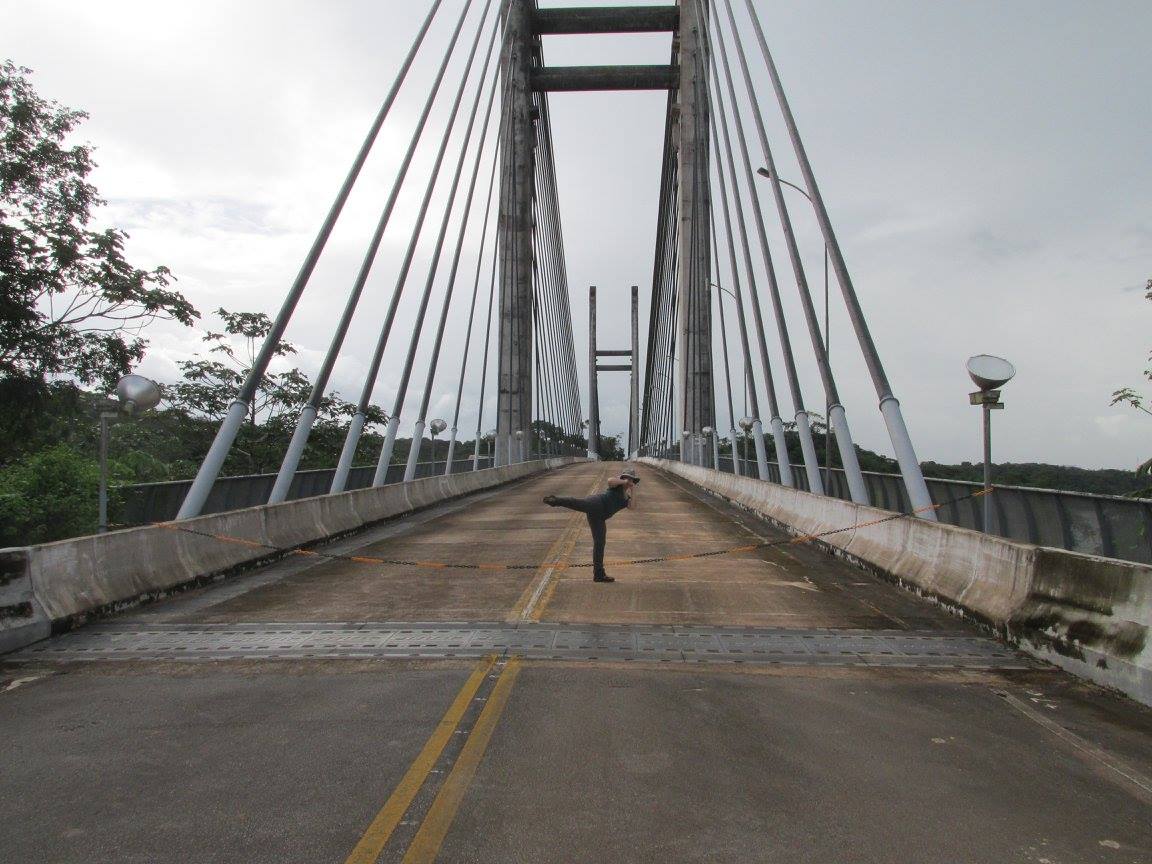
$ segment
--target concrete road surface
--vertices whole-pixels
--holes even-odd
[[[582,495],[601,488],[619,465],[589,463],[436,508],[325,547],[324,551],[361,559],[292,559],[123,614],[0,662],[0,861],[97,862],[778,862],[1152,862],[1152,712],[1017,654],[929,603],[807,546],[787,544],[703,558],[684,556],[784,539],[769,527],[676,480],[644,468],[635,506],[609,522],[609,560],[674,559],[608,566],[617,584],[591,583],[589,535],[580,515],[542,506],[544,494]],[[530,647],[542,632],[553,640],[546,649]]]

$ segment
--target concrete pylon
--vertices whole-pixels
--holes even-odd
[[[501,133],[501,173],[499,223],[500,245],[500,272],[498,360],[498,402],[495,452],[498,465],[516,460],[516,431],[528,436],[532,419],[533,271],[532,205],[535,171],[536,135],[530,76],[536,41],[533,28],[534,0],[501,0],[502,21],[506,36],[501,59],[501,74],[506,84],[505,115]]]
[[[639,307],[638,286],[632,285],[631,290],[631,350],[629,432],[628,450],[629,458],[637,459],[640,442],[639,350]]]
[[[596,286],[589,286],[589,398],[588,455],[589,459],[600,459],[600,423],[598,385],[598,366]]]
[[[711,281],[709,149],[709,118],[707,94],[707,42],[697,23],[708,17],[708,0],[679,0],[681,25],[674,49],[679,69],[675,139],[677,148],[678,190],[676,208],[678,223],[677,290],[677,363],[678,433],[686,431],[692,436],[699,435],[705,427],[715,427],[711,334]],[[681,459],[690,460],[686,440],[681,435]]]

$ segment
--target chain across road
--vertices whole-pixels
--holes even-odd
[[[546,566],[556,570],[589,569],[593,567],[593,562],[550,561],[528,564],[483,564],[424,561],[330,553],[307,549],[278,547],[271,544],[194,529],[175,522],[154,523],[155,527],[204,537],[227,543],[263,549],[284,554],[369,565],[386,565],[438,570],[451,569],[485,571],[506,571],[537,570]],[[756,551],[768,548],[806,544],[829,536],[911,517],[923,512],[934,511],[988,494],[993,490],[979,490],[959,498],[917,509],[908,513],[895,513],[889,516],[813,534],[806,534],[782,540],[765,541],[703,552],[623,560],[609,560],[606,564],[615,567],[639,566],[660,563],[703,559]]]

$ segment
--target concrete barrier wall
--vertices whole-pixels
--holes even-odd
[[[0,644],[0,652],[12,650],[47,636],[53,625],[76,621],[93,612],[109,610],[281,554],[278,550],[303,547],[438,503],[581,461],[573,458],[556,458],[366,489],[209,515],[183,521],[112,532],[24,548],[0,550],[0,611]]]
[[[992,502],[990,534],[1017,541],[1152,565],[1152,500],[996,484]],[[981,483],[928,477],[926,483],[933,502],[941,506],[937,513],[939,521],[979,531],[983,525],[983,505],[979,499],[967,497],[983,488]],[[863,476],[870,503],[885,510],[908,513],[912,509],[900,474],[864,471]],[[826,487],[831,496],[851,501],[845,473],[840,469],[832,469]],[[739,459],[741,475],[756,476],[756,461]],[[806,472],[793,469],[797,489],[809,491]],[[729,456],[721,456],[719,469],[732,474],[735,465]],[[767,462],[769,480],[779,483],[778,463]]]
[[[1090,680],[1122,691],[1145,704],[1152,705],[1152,566],[1021,543],[950,525],[909,517],[892,519],[892,512],[682,463],[648,458],[640,460],[680,477],[763,516],[792,533],[806,535],[838,531],[816,541],[830,551],[891,578],[993,628],[1025,650]]]

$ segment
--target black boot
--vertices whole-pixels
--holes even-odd
[[[594,574],[593,582],[602,583],[612,583],[616,581],[613,577],[608,576],[605,571],[599,571]]]

